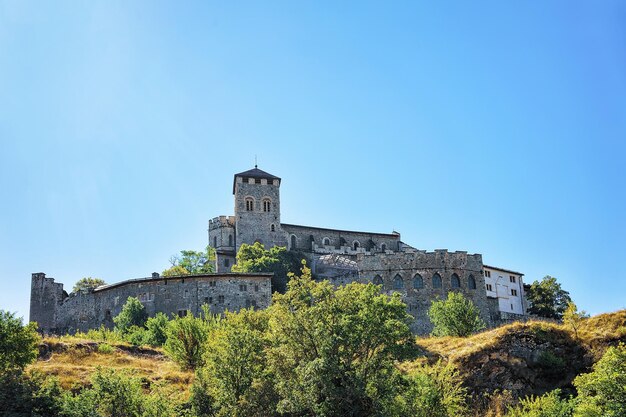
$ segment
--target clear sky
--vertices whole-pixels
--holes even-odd
[[[581,308],[597,313],[626,307],[626,183],[626,1],[489,1],[485,2],[297,1],[274,2],[44,1],[0,0],[0,308],[28,317],[31,272],[45,272],[69,289],[82,276],[100,277],[109,282],[145,276],[168,267],[168,258],[182,249],[202,249],[207,243],[207,222],[212,216],[233,214],[232,174],[252,168],[256,154],[260,168],[282,178],[282,221],[315,226],[384,232],[399,231],[406,243],[425,250],[444,248],[483,254],[484,263],[524,272],[526,282],[555,275]]]

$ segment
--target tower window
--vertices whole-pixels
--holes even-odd
[[[373,279],[373,284],[376,285],[383,285],[383,280],[381,276],[380,275],[376,275]]]
[[[432,281],[433,288],[442,288],[442,281],[441,276],[437,273],[436,272],[433,276]]]
[[[383,243],[381,246],[381,251],[384,252],[385,252],[387,248],[386,244]]]
[[[254,209],[254,199],[252,198],[246,198],[245,203],[246,201],[246,211],[253,211]]]
[[[233,236],[231,235],[229,235],[228,242],[229,242],[228,246],[233,246]]]
[[[260,178],[256,178],[255,180],[255,184],[261,184],[261,180]]]
[[[414,287],[415,289],[419,289],[423,288],[424,284],[423,283],[423,279],[421,275],[417,274],[416,274],[414,278]]]
[[[404,287],[404,282],[402,278],[399,274],[396,274],[395,278],[394,276],[393,287],[395,289],[403,289]]]
[[[290,241],[291,245],[291,250],[295,250],[296,248],[296,237],[295,235],[291,235]]]
[[[273,224],[271,224],[270,228],[271,232],[275,232],[275,225]]]
[[[323,237],[323,242],[322,242],[324,246],[326,246],[330,245],[330,239],[326,237],[324,239]]]
[[[354,251],[358,250],[359,246],[360,248],[360,243],[358,241],[354,241],[353,244],[353,249]]]
[[[491,275],[490,271],[486,270],[484,272],[485,277],[491,277]]]
[[[214,237],[213,243],[214,243],[213,247],[216,248],[217,246],[217,237]]]
[[[452,275],[451,280],[451,287],[454,288],[460,288],[460,281],[459,277],[456,273]]]
[[[219,295],[218,298],[218,303],[223,304],[224,302],[224,295]]]
[[[270,212],[271,210],[271,201],[268,199],[264,199],[263,202],[263,211],[266,212]]]
[[[474,275],[470,275],[468,279],[468,285],[469,289],[476,289],[476,282],[474,277],[472,276]]]

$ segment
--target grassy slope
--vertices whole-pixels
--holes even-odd
[[[37,371],[58,377],[61,384],[65,389],[76,389],[90,384],[90,376],[99,367],[120,370],[128,370],[132,375],[141,377],[149,384],[164,382],[177,390],[187,392],[193,379],[193,372],[181,371],[177,364],[165,357],[160,349],[136,348],[124,343],[110,343],[113,349],[110,353],[103,353],[98,346],[104,343],[64,336],[60,338],[56,337],[45,338],[40,346],[40,357],[38,361],[29,367],[29,371]]]

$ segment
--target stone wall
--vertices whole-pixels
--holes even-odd
[[[267,308],[271,301],[271,274],[218,274],[196,275],[164,278],[158,277],[129,280],[99,288],[89,293],[72,293],[54,306],[45,302],[41,305],[39,299],[31,299],[31,321],[37,321],[42,331],[46,333],[61,333],[83,331],[104,325],[109,328],[113,326],[113,317],[119,314],[128,297],[136,297],[142,302],[150,316],[154,316],[157,312],[162,312],[170,316],[174,314],[184,314],[187,310],[198,315],[203,304],[207,304],[212,313],[220,314],[227,310],[234,311],[247,307]],[[37,285],[40,280],[33,275],[33,285]],[[51,320],[45,320],[46,315],[55,318]],[[62,288],[63,284],[55,283]]]

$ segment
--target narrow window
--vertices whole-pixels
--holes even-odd
[[[476,289],[476,282],[474,277],[472,276],[474,275],[470,275],[468,279],[468,285],[469,289]]]
[[[247,291],[247,285],[245,284],[240,284],[239,287],[240,291]]]
[[[268,199],[264,199],[263,202],[263,211],[266,212],[270,212],[271,208],[271,201]]]
[[[454,273],[451,278],[451,287],[454,288],[460,288],[460,281],[459,276],[455,273]]]
[[[228,246],[233,246],[233,236],[231,235],[229,235],[228,242]]]
[[[489,277],[491,276],[490,271],[486,270],[484,272],[485,277]]]
[[[517,290],[515,289],[511,289],[511,295],[513,296],[517,296]]]
[[[297,236],[293,235],[291,237],[291,249],[294,250],[296,249],[296,237]]]
[[[270,228],[271,232],[275,232],[275,225],[273,224],[272,223]]]
[[[214,237],[214,239],[213,243],[214,243],[213,247],[216,248],[217,246],[217,237]]]
[[[387,248],[386,244],[383,243],[381,246],[381,251],[384,252],[388,249]]]
[[[353,250],[356,251],[360,247],[360,243],[358,241],[354,241],[353,244]]]
[[[224,302],[224,297],[223,295],[219,295],[218,298],[218,302],[219,304],[223,304]]]
[[[209,297],[204,297],[204,302],[205,304],[209,304]]]
[[[404,282],[402,278],[399,274],[396,274],[395,278],[394,276],[393,287],[395,289],[403,289],[404,287]]]
[[[436,272],[433,276],[432,281],[433,288],[442,288],[442,281],[441,276],[437,273]]]
[[[230,259],[226,258],[225,260],[224,258],[224,265],[225,267],[229,267],[230,265]]]
[[[255,292],[258,292],[259,291],[259,287],[260,286],[256,285],[254,287]]]
[[[326,237],[326,238],[323,239],[323,242],[322,242],[324,246],[326,246],[330,245],[330,239]]]
[[[253,211],[254,209],[254,200],[251,198],[246,198],[245,203],[246,201],[246,211]]]
[[[185,317],[185,316],[187,312],[186,310],[178,310],[178,316],[181,318]]]
[[[376,285],[383,285],[383,280],[381,276],[380,275],[376,275],[373,279],[373,284]]]
[[[511,275],[510,278],[510,282],[512,283],[516,283],[516,277]]]
[[[486,289],[489,291],[493,291],[492,285],[490,284],[486,284]]]
[[[421,275],[420,274],[416,274],[414,277],[414,287],[415,289],[419,289],[423,288],[424,284],[423,283],[423,279]]]

